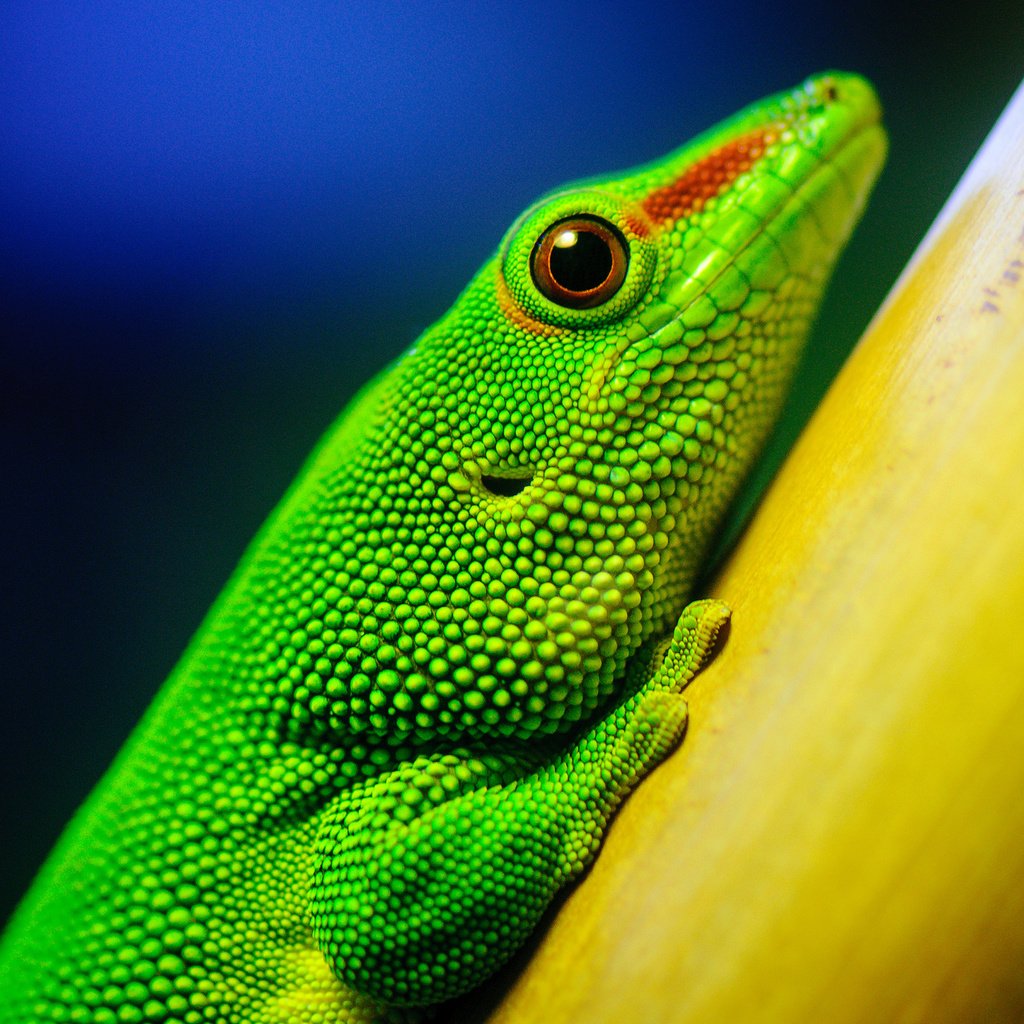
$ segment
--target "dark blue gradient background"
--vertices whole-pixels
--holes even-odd
[[[895,3],[488,3],[218,3],[6,0],[0,9],[0,302],[2,313],[2,612],[0,920],[148,703],[252,536],[322,431],[358,385],[444,311],[516,215],[534,196],[564,181],[653,159],[749,101],[829,67],[862,71],[880,87],[893,140],[890,164],[864,225],[839,271],[782,437],[783,447],[818,398],[1009,97],[1024,68],[1024,25],[1018,1],[921,6],[921,14],[901,13]]]

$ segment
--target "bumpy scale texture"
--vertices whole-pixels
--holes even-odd
[[[775,416],[832,264],[855,222],[882,160],[884,144],[871,88],[855,77],[833,74],[750,108],[683,149],[637,171],[554,192],[523,215],[450,312],[359,396],[325,439],[262,532],[133,737],[69,828],[10,925],[0,955],[0,1022],[303,1024],[420,1019],[418,1008],[456,995],[486,977],[524,940],[558,889],[590,863],[615,806],[680,740],[687,716],[680,690],[705,661],[728,610],[713,600],[685,605],[687,591],[717,523]],[[538,243],[553,224],[593,218],[624,272],[568,305],[538,287]]]

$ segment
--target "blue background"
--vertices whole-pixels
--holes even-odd
[[[0,413],[3,671],[0,711],[0,920],[147,704],[253,534],[321,432],[357,386],[444,311],[520,210],[536,195],[566,180],[653,159],[744,104],[828,67],[862,71],[880,87],[892,139],[890,166],[836,279],[779,446],[784,448],[872,314],[1009,97],[1024,67],[1024,30],[1018,1],[924,6],[913,15],[891,2],[502,4],[31,2],[8,0],[0,8],[0,304],[3,326]]]

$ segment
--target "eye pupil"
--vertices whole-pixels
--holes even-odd
[[[591,231],[562,231],[555,240],[549,259],[550,272],[553,280],[570,292],[586,292],[599,287],[608,277],[613,267],[613,258],[607,239]]]
[[[599,217],[578,216],[564,219],[550,226],[539,238],[531,258],[531,269],[535,284],[545,296],[560,305],[570,308],[591,308],[607,301],[619,290],[625,278],[629,260],[627,244],[615,226]]]

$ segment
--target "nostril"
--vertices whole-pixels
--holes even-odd
[[[520,494],[532,481],[532,475],[528,476],[505,477],[490,475],[482,475],[480,479],[481,485],[492,494],[503,497],[510,497]]]
[[[822,97],[825,103],[835,103],[839,98],[839,89],[836,83],[832,79],[823,83],[822,90]]]

